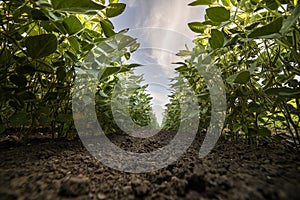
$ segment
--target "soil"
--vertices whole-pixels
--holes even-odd
[[[203,159],[198,158],[199,148],[201,144],[201,138],[199,134],[186,153],[174,163],[160,170],[141,174],[134,174],[117,171],[104,165],[89,154],[78,138],[72,141],[63,140],[53,142],[50,138],[36,137],[26,145],[21,145],[4,138],[0,140],[0,200],[29,199],[47,199],[51,200],[60,199],[164,199],[218,199],[243,200],[278,199],[289,200],[300,199],[300,153],[277,143],[271,143],[247,144],[243,141],[231,141],[220,139],[211,153]],[[114,143],[125,149],[137,152],[142,151],[146,152],[164,145],[173,137],[171,132],[165,131],[153,138],[140,140],[127,136],[114,134],[109,137]]]

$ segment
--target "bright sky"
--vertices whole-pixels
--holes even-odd
[[[189,29],[187,23],[194,21],[203,21],[204,17],[204,7],[191,7],[187,5],[193,0],[121,0],[119,1],[126,4],[126,11],[121,15],[112,19],[117,31],[127,28],[131,29],[128,34],[134,38],[138,38],[138,42],[142,44],[138,51],[133,54],[130,62],[143,64],[144,66],[136,70],[136,74],[143,74],[145,81],[144,83],[149,85],[148,91],[153,98],[153,108],[160,124],[164,110],[164,106],[168,101],[170,78],[175,76],[175,69],[179,65],[171,65],[172,62],[182,61],[182,59],[174,55],[180,50],[185,49],[185,45],[187,44],[189,48],[192,48],[192,41],[196,35],[191,31]]]

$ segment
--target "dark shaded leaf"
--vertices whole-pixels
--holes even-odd
[[[284,87],[280,88],[272,88],[265,90],[265,92],[267,95],[274,96],[287,96],[285,97],[299,96],[300,94],[300,90],[299,88],[295,89]]]
[[[57,48],[58,42],[56,36],[53,34],[44,34],[40,35],[27,37],[25,41],[25,45],[27,49],[28,54],[31,58],[36,59],[45,57],[55,52]]]
[[[248,35],[249,38],[259,38],[265,36],[271,35],[272,34],[279,33],[280,30],[282,26],[283,18],[284,17],[281,17],[264,26],[257,28]]]
[[[9,79],[10,79],[11,82],[20,87],[25,87],[27,84],[27,80],[25,76],[20,74],[18,75],[11,75]]]

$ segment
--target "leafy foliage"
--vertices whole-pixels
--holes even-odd
[[[192,31],[201,34],[194,41],[195,45],[194,49],[181,51],[177,54],[186,58],[185,62],[177,69],[179,76],[187,79],[199,95],[198,99],[201,110],[206,117],[202,117],[200,126],[204,128],[207,124],[210,114],[210,101],[207,88],[205,87],[206,83],[196,69],[208,63],[218,67],[222,74],[222,78],[225,82],[228,108],[227,109],[226,127],[230,129],[234,136],[244,132],[246,137],[257,138],[261,136],[265,139],[273,139],[278,140],[282,139],[279,135],[271,136],[271,131],[282,130],[287,130],[294,145],[299,145],[300,105],[299,99],[300,91],[299,72],[300,55],[299,48],[300,42],[299,15],[300,5],[295,1],[278,1],[244,0],[240,1],[232,0],[226,0],[206,1],[198,0],[189,4],[190,6],[207,5],[206,13],[204,22],[192,22],[188,24]],[[174,95],[165,115],[166,120],[179,111]],[[165,123],[167,128],[176,128],[176,124]],[[203,61],[203,57],[210,58]]]
[[[68,134],[73,127],[71,104],[72,89],[76,75],[76,68],[81,67],[83,61],[92,49],[117,34],[119,38],[118,60],[107,63],[108,69],[99,81],[100,88],[108,87],[110,83],[108,80],[116,81],[113,77],[114,73],[124,72],[129,69],[123,63],[122,58],[129,58],[131,53],[139,46],[135,40],[125,35],[126,29],[116,34],[113,25],[109,19],[123,13],[125,5],[112,0],[105,5],[103,0],[96,2],[89,0],[51,0],[51,4],[45,0],[36,1],[30,0],[5,0],[0,2],[0,18],[1,22],[0,33],[0,98],[0,133],[10,128],[17,128],[19,132],[19,138],[22,140],[27,138],[32,129],[39,127],[51,128],[53,137],[72,136]],[[111,49],[104,49],[108,53]]]

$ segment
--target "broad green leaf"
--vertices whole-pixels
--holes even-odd
[[[208,5],[212,3],[212,0],[197,0],[187,5],[191,6],[206,5]]]
[[[27,84],[27,80],[25,76],[20,74],[18,75],[11,75],[9,78],[11,82],[20,87],[25,87]]]
[[[238,73],[234,81],[234,83],[242,84],[246,84],[250,79],[250,72],[248,71],[242,71]]]
[[[53,34],[44,34],[40,35],[27,37],[25,41],[25,45],[27,49],[28,54],[31,58],[36,59],[45,57],[55,52],[57,48],[58,44],[58,42],[56,36]]]
[[[280,17],[270,23],[264,26],[257,28],[248,35],[249,38],[258,38],[274,34],[279,32],[282,26],[283,18],[284,17]]]
[[[79,51],[80,49],[80,44],[77,39],[77,37],[73,36],[71,37],[69,37],[67,38],[71,46],[74,50]]]
[[[300,89],[296,88],[298,89],[286,88],[288,87],[283,87],[281,88],[271,88],[266,90],[265,92],[267,95],[274,96],[287,96],[285,97],[299,96],[300,94]]]
[[[52,66],[49,65],[45,63],[39,63],[36,67],[35,65],[35,69],[36,71],[46,73],[46,74],[53,73],[54,70],[53,70]]]
[[[57,10],[65,11],[69,12],[78,13],[86,13],[90,11],[92,11],[101,10],[105,8],[105,6],[98,4],[91,0],[51,0],[52,7]]]
[[[283,35],[287,33],[290,28],[294,25],[299,18],[300,16],[300,4],[298,4],[296,8],[292,11],[291,15],[286,19],[284,21],[282,27],[280,31]]]
[[[277,10],[278,9],[280,5],[278,3],[281,3],[279,2],[277,3],[275,0],[265,0],[266,4],[267,7],[272,10]]]
[[[70,15],[70,16],[63,20],[63,24],[68,33],[68,34],[72,35],[77,33],[83,29],[83,26],[79,19],[75,16],[74,15]]]
[[[100,80],[103,80],[109,76],[114,74],[120,71],[120,67],[107,67],[103,73],[101,75]]]
[[[100,23],[103,31],[106,37],[110,37],[116,34],[115,33],[113,30],[113,26],[110,21],[106,20],[102,20]]]
[[[66,71],[65,67],[59,67],[56,72],[56,76],[58,81],[60,82],[64,81],[64,80],[66,76]]]
[[[189,28],[194,32],[199,33],[203,33],[205,29],[205,25],[204,27],[203,23],[199,22],[190,22],[192,23],[188,23]]]
[[[106,16],[110,18],[115,17],[121,14],[125,10],[126,6],[126,4],[122,3],[111,3],[113,4],[109,4],[106,8],[105,11],[106,9]]]
[[[228,21],[230,18],[230,11],[228,10],[224,7],[211,7],[206,9],[206,14],[210,20],[211,19],[213,21],[217,22],[221,22]]]
[[[225,80],[229,83],[234,83],[243,84],[247,83],[250,79],[250,72],[248,71],[242,71],[236,74],[232,75]]]
[[[209,42],[212,48],[215,49],[223,47],[224,43],[224,34],[220,31],[216,29],[212,29],[211,32],[211,39],[210,37]]]

